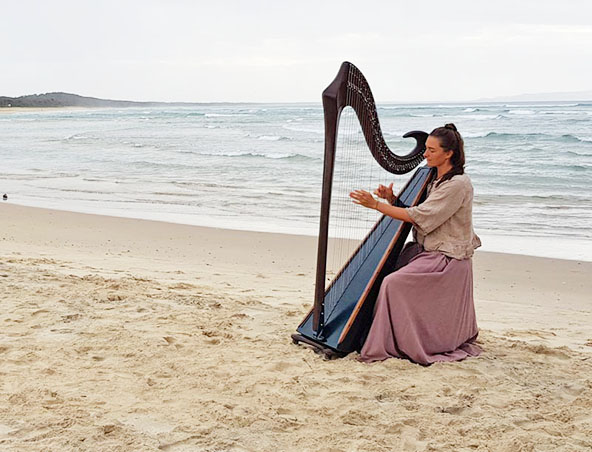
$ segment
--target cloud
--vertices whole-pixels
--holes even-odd
[[[255,3],[224,0],[213,2],[147,0],[107,1],[99,3],[60,0],[42,5],[27,0],[6,3],[6,20],[0,31],[0,56],[11,68],[0,73],[1,96],[56,90],[73,91],[112,98],[202,101],[318,101],[320,92],[333,78],[342,60],[352,61],[366,74],[378,99],[399,101],[458,100],[533,92],[582,90],[591,89],[588,74],[592,73],[592,27],[586,20],[592,13],[592,3],[575,0],[564,2],[540,0],[481,2],[462,0],[446,3],[428,0],[416,2],[371,0],[363,9],[353,0],[302,1],[290,4],[265,0]]]

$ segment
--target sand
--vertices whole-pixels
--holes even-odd
[[[91,107],[82,107],[71,106],[67,107],[0,107],[0,114],[30,113],[49,112],[56,111],[56,112],[72,110],[88,110],[93,108]]]
[[[290,335],[311,306],[316,240],[310,237],[224,230],[21,207],[1,202],[0,208],[0,451],[404,451],[588,451],[592,449],[592,263],[480,252],[475,255],[475,289],[482,356],[457,363],[436,364],[426,368],[396,358],[369,365],[357,362],[355,354],[332,362],[291,343]]]

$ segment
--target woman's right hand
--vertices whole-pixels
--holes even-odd
[[[394,202],[395,198],[393,191],[393,183],[390,183],[388,187],[381,184],[380,183],[378,187],[375,191],[374,189],[374,194],[379,197],[386,200],[390,203],[392,204]]]

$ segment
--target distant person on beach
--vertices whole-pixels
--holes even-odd
[[[436,178],[430,183],[426,200],[416,207],[404,208],[393,206],[395,199],[391,184],[387,187],[381,184],[374,193],[389,203],[377,201],[370,192],[356,190],[349,194],[354,203],[373,209],[396,219],[412,223],[414,241],[407,244],[402,251],[397,262],[397,270],[384,278],[378,297],[370,330],[362,350],[360,359],[365,362],[379,361],[392,357],[406,358],[425,365],[440,361],[455,361],[480,354],[480,349],[473,343],[478,335],[473,296],[472,255],[481,242],[474,232],[472,224],[473,187],[468,176],[464,174],[464,142],[454,123],[433,130],[427,138],[425,156],[427,165],[437,169]]]

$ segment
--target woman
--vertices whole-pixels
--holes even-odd
[[[481,352],[473,343],[478,333],[473,300],[472,257],[474,251],[481,243],[473,231],[472,220],[473,187],[468,176],[464,174],[464,141],[453,123],[432,130],[426,142],[425,156],[428,165],[437,169],[436,179],[429,185],[427,199],[417,207],[402,208],[391,205],[395,198],[391,187],[380,185],[374,193],[390,203],[379,202],[368,192],[358,189],[349,194],[355,204],[378,210],[383,214],[414,224],[414,242],[407,244],[399,257],[398,270],[384,278],[376,304],[373,321],[366,341],[361,351],[361,360],[367,362],[383,360],[392,357],[407,358],[417,363],[426,365],[439,361],[454,361],[477,355]]]

